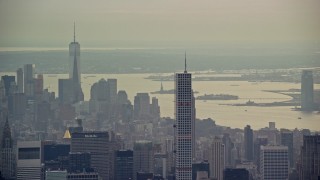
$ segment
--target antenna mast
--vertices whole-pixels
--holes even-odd
[[[74,44],[76,42],[75,39],[76,39],[75,32],[75,21],[74,24]]]
[[[187,73],[187,65],[186,54],[186,50],[185,53],[185,69],[184,73]]]

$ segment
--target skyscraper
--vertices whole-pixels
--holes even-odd
[[[87,172],[91,172],[93,171],[91,167],[91,154],[88,152],[70,152],[69,155],[69,165],[68,172],[76,173]]]
[[[301,109],[304,110],[308,111],[313,110],[314,106],[314,94],[313,96],[314,91],[313,78],[313,74],[311,70],[303,70],[301,78]]]
[[[76,102],[83,101],[84,99],[84,95],[82,91],[81,84],[81,74],[79,74],[79,64],[77,59],[76,50],[75,48],[74,62],[73,69],[72,83],[73,87],[73,103],[78,103]]]
[[[176,152],[176,180],[192,180],[192,166],[194,146],[194,117],[195,113],[194,100],[192,86],[192,77],[191,73],[188,73],[186,67],[186,56],[185,58],[185,71],[182,73],[175,73],[175,115],[176,123],[175,127],[176,127],[175,135],[176,141],[175,140],[176,146],[175,148]]]
[[[131,150],[117,150],[115,154],[115,180],[126,180],[133,179],[133,151]]]
[[[59,100],[61,104],[72,104],[73,100],[73,91],[72,80],[68,79],[58,79],[58,92]]]
[[[150,114],[150,98],[148,93],[137,93],[137,94],[134,98],[134,113],[135,119],[142,119],[149,118]]]
[[[34,94],[37,96],[41,96],[43,92],[43,82],[44,84],[43,76],[42,74],[38,74],[37,76],[38,77],[34,79]]]
[[[0,150],[1,156],[0,155],[1,159],[0,163],[1,161],[2,165],[0,166],[1,168],[2,176],[6,179],[13,179],[15,176],[15,168],[14,170],[15,161],[13,145],[13,141],[11,135],[11,130],[9,126],[8,118],[7,118],[4,126],[2,130],[3,130],[1,146],[1,152]]]
[[[133,164],[134,166],[133,171],[134,179],[137,180],[137,174],[138,172],[149,173],[153,173],[154,169],[154,159],[153,144],[151,141],[147,141],[141,140],[142,141],[137,141],[134,143],[133,154],[133,159],[134,163]]]
[[[293,156],[294,151],[293,150],[293,132],[290,131],[285,129],[281,129],[280,134],[281,141],[281,145],[289,147],[288,148],[288,155],[290,166],[290,167],[294,167]]]
[[[108,98],[111,104],[112,102],[113,104],[116,103],[117,99],[117,79],[109,79],[107,80],[108,84]]]
[[[76,58],[77,69],[76,67],[77,75],[77,79],[81,80],[81,76],[80,59],[80,45],[77,41],[76,43],[75,27],[75,23],[74,26],[74,36],[73,43],[72,41],[69,45],[69,78],[71,79],[73,78],[74,70],[74,61]]]
[[[23,72],[22,68],[19,68],[16,73],[17,77],[17,92],[19,93],[23,93]]]
[[[25,64],[24,67],[23,74],[24,72],[23,78],[24,76],[24,92],[27,97],[28,98],[32,98],[34,95],[34,66],[36,65],[32,64]]]
[[[288,147],[284,146],[261,146],[260,159],[260,167],[261,179],[264,180],[287,180],[289,176],[289,168],[288,151]]]
[[[200,176],[202,175],[202,177],[204,176],[205,178],[209,178],[210,176],[210,170],[209,166],[210,167],[208,162],[206,161],[202,161],[204,162],[193,163],[192,166],[192,180],[196,180],[201,178]]]
[[[109,179],[111,169],[110,168],[111,160],[113,163],[113,159],[111,159],[110,152],[109,132],[74,132],[71,136],[71,152],[87,152],[91,153],[91,165],[99,174],[103,179]]]
[[[251,161],[253,160],[253,131],[250,126],[251,125],[247,125],[244,129],[244,147],[245,155],[245,159]]]
[[[219,180],[223,180],[223,172],[225,165],[225,147],[223,143],[222,144],[222,139],[219,137],[215,137],[212,142],[212,143],[210,147],[209,155],[210,173],[210,177]]]
[[[234,145],[231,139],[229,134],[228,133],[224,133],[223,136],[222,140],[225,147],[225,162],[226,166],[230,166],[232,165],[231,158],[231,153],[232,149],[234,146]]]
[[[63,170],[68,168],[69,164],[69,160],[70,144],[60,144],[54,141],[44,141],[43,150],[43,162],[45,165],[45,169],[48,170],[48,169],[53,170],[59,170],[59,169]]]
[[[301,159],[301,171],[299,175],[301,180],[302,179],[306,179],[315,180],[320,176],[320,135],[312,135],[308,136],[304,136],[303,139],[303,145],[301,148],[301,155],[300,153]]]
[[[8,96],[11,94],[13,94],[12,92],[13,90],[11,89],[12,85],[12,83],[15,83],[15,76],[11,76],[5,75],[6,76],[2,76],[1,78],[4,83],[5,89],[5,95]]]
[[[258,137],[255,139],[254,146],[254,162],[257,166],[257,167],[258,172],[260,172],[260,148],[261,146],[265,146],[268,145],[268,138],[266,137]]]

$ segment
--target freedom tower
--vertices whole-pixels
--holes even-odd
[[[74,66],[74,59],[78,60],[77,61],[76,63],[77,65],[76,69],[78,77],[75,77],[80,80],[81,80],[81,78],[80,73],[81,75],[80,66],[80,45],[77,41],[76,43],[75,28],[75,22],[74,24],[74,40],[69,45],[69,78],[71,79],[73,78]]]
[[[195,128],[195,102],[193,94],[192,85],[192,77],[191,73],[188,73],[186,67],[186,54],[185,57],[185,71],[182,73],[175,73],[175,117],[176,121],[175,128],[175,141],[176,163],[176,170],[175,174],[177,180],[192,180],[192,163],[194,155]]]

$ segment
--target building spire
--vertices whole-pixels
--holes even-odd
[[[186,54],[186,50],[185,53],[185,68],[184,73],[187,73],[187,65]]]
[[[75,38],[76,40],[75,31],[75,21],[74,24],[74,43],[76,42]]]

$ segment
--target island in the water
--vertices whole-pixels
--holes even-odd
[[[238,100],[239,98],[238,96],[226,94],[204,94],[204,95],[196,97],[196,100]]]

